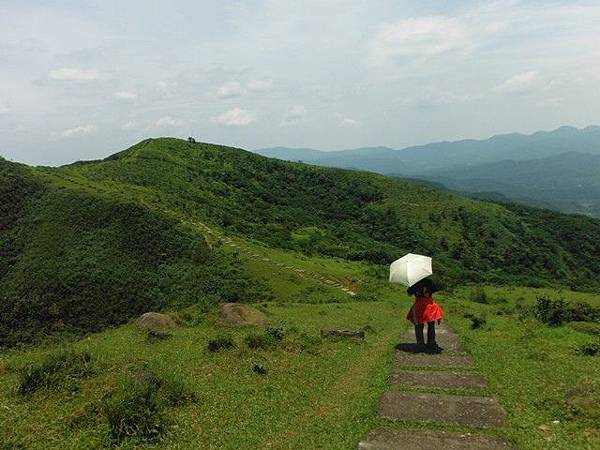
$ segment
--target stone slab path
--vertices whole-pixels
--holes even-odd
[[[473,368],[473,358],[467,355],[455,355],[443,353],[439,354],[423,354],[398,351],[395,357],[396,366],[407,367],[425,367],[435,369],[467,368]]]
[[[402,430],[381,429],[371,432],[366,439],[359,444],[359,450],[396,450],[400,449],[407,450],[474,450],[479,449],[484,450],[506,450],[511,449],[510,445],[501,440],[483,435],[474,435],[470,433],[443,432],[439,431],[417,430]]]
[[[495,427],[502,426],[505,421],[505,412],[495,399],[487,397],[466,396],[405,392],[398,392],[390,391],[384,393],[379,405],[379,415],[386,418],[407,420],[432,421],[447,424],[453,424],[483,427]]]
[[[417,387],[463,388],[470,389],[484,389],[488,386],[485,380],[481,375],[474,373],[466,373],[442,371],[404,370],[396,369],[392,375],[391,384],[395,385],[399,384]]]
[[[413,326],[404,335],[401,343],[397,345],[393,371],[389,383],[396,389],[385,392],[380,401],[378,411],[379,416],[386,419],[428,423],[434,427],[436,423],[443,425],[459,425],[473,428],[473,432],[462,433],[417,429],[375,429],[359,443],[359,450],[478,450],[515,449],[506,442],[483,433],[482,429],[497,429],[505,424],[507,414],[496,399],[486,396],[439,393],[441,389],[483,391],[487,386],[486,380],[474,371],[474,360],[465,353],[458,336],[447,325],[443,324],[437,328],[437,340],[442,350],[437,353],[423,353],[416,346]],[[438,392],[423,392],[428,389],[436,389]]]

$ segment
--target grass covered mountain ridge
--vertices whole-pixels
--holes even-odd
[[[0,160],[0,318],[0,342],[9,345],[30,339],[39,334],[65,330],[88,331],[119,323],[148,310],[227,301],[261,301],[269,298],[269,291],[236,256],[210,240],[199,223],[240,240],[289,253],[384,265],[407,252],[432,254],[438,274],[448,281],[484,281],[542,285],[559,284],[582,288],[594,286],[600,272],[600,223],[594,219],[511,205],[502,205],[459,197],[410,182],[371,173],[319,167],[270,159],[237,148],[165,138],[146,140],[101,161],[83,162],[56,168],[27,166]]]

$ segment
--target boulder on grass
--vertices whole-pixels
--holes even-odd
[[[175,322],[169,315],[153,312],[146,312],[136,320],[137,325],[143,328],[151,330],[171,329],[177,327]]]
[[[231,325],[258,325],[263,326],[267,324],[268,320],[265,314],[257,309],[244,304],[236,303],[226,303],[221,306],[221,313],[224,320]]]

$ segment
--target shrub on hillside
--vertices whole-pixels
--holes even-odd
[[[472,289],[471,290],[469,296],[470,300],[477,303],[486,304],[488,303],[488,297],[485,291],[482,287],[478,286]]]
[[[574,321],[585,322],[600,322],[600,308],[596,308],[587,303],[583,302],[577,302],[570,307],[571,312],[571,316],[570,320]]]
[[[247,346],[251,349],[259,349],[266,350],[274,348],[280,341],[266,332],[264,333],[253,333],[246,336],[244,340]]]
[[[284,339],[285,335],[285,331],[282,327],[278,327],[268,326],[265,331],[266,334],[276,341],[281,341]]]
[[[556,299],[552,299],[546,296],[542,296],[537,298],[533,311],[536,318],[540,321],[547,324],[555,326],[561,325],[567,322],[573,321],[578,322],[600,322],[600,308],[595,308],[584,302],[579,302],[571,304],[561,298]]]
[[[596,335],[600,336],[600,323],[573,321],[568,324],[569,327],[576,331],[592,335]]]
[[[576,353],[583,356],[595,356],[600,355],[600,342],[590,342],[579,345],[576,350]]]
[[[92,358],[90,353],[70,350],[64,350],[47,356],[40,362],[29,364],[21,370],[18,391],[21,395],[25,395],[34,393],[42,389],[49,389],[66,386],[74,391],[78,390],[80,380],[93,374],[92,363]]]
[[[553,326],[559,326],[568,321],[571,320],[571,311],[567,302],[563,298],[553,299],[545,296],[537,298],[534,308],[534,316],[541,322]]]
[[[127,438],[135,437],[142,440],[151,441],[159,440],[166,433],[169,422],[165,409],[169,406],[176,406],[195,400],[194,395],[181,380],[171,376],[162,375],[146,370],[141,370],[122,379],[117,388],[102,400],[100,410],[107,420],[111,436],[114,441],[120,442]]]
[[[464,317],[471,320],[471,329],[474,330],[479,329],[485,326],[487,322],[486,318],[482,316],[471,314],[469,313],[464,315]]]
[[[226,335],[220,335],[208,341],[207,348],[210,352],[217,352],[235,347],[235,343],[231,337]]]

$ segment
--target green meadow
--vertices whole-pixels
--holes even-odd
[[[223,324],[216,311],[199,312],[193,308],[172,314],[181,323],[167,340],[153,340],[133,323],[75,340],[50,343],[35,348],[13,349],[2,353],[0,369],[1,429],[6,448],[99,448],[107,445],[117,448],[301,448],[350,449],[374,426],[466,430],[458,426],[393,422],[377,418],[376,409],[380,395],[387,387],[394,348],[409,323],[404,318],[411,301],[401,290],[379,286],[380,301],[348,301],[337,303],[268,302],[256,305],[269,316],[270,329],[249,326],[233,328]],[[530,312],[539,296],[562,297],[572,304],[583,301],[600,307],[600,295],[551,290],[487,286],[485,290],[486,303],[480,303],[478,288],[468,287],[438,294],[452,327],[460,334],[465,349],[475,357],[476,370],[485,376],[489,384],[486,394],[497,397],[508,412],[508,426],[496,433],[523,449],[592,449],[600,445],[598,381],[600,377],[600,357],[579,353],[584,345],[600,342],[599,337],[567,323],[557,326],[542,324]],[[154,412],[160,432],[157,436],[130,436],[114,439],[104,407],[108,399],[133,377],[146,371],[179,383],[181,402],[166,403]],[[91,355],[83,373],[63,374],[64,379],[29,394],[18,391],[27,369],[66,349]],[[321,339],[320,328],[337,327],[366,330],[365,341]],[[248,337],[260,336],[277,329],[278,339],[253,347]],[[207,344],[220,338],[233,344],[211,353]],[[484,322],[473,329],[474,317]]]

